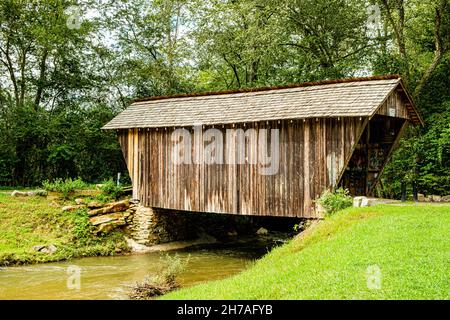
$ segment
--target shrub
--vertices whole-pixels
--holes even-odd
[[[91,198],[91,200],[99,202],[104,204],[105,203],[109,201],[110,199],[110,197],[105,195],[106,194],[100,193],[96,195],[95,196],[92,200]]]
[[[104,182],[101,188],[103,195],[104,195],[111,198],[118,199],[125,194],[122,186],[118,186],[112,179],[109,180]]]
[[[301,232],[305,230],[310,226],[312,221],[310,220],[303,220],[293,226],[293,230],[296,232]]]
[[[35,190],[34,192],[36,196],[46,197],[47,195],[47,191],[45,190]]]
[[[72,241],[80,245],[84,246],[89,245],[92,238],[94,227],[91,225],[87,211],[84,209],[80,209],[70,213],[69,217],[73,225],[73,237]]]
[[[326,190],[316,202],[321,205],[328,214],[332,214],[338,211],[348,207],[352,206],[353,202],[352,198],[349,194],[349,191],[346,189],[340,188],[333,191]]]
[[[172,257],[167,254],[164,259],[165,268],[155,276],[147,276],[143,282],[135,284],[129,295],[130,298],[136,300],[148,300],[165,294],[178,288],[179,286],[176,280],[176,276],[185,269],[185,266],[189,259],[184,262],[176,255]]]
[[[53,182],[48,182],[50,181],[46,180],[42,183],[44,190],[49,191],[61,193],[64,199],[68,198],[70,193],[77,189],[84,189],[89,187],[89,185],[78,178],[78,179],[73,180],[70,178],[64,180],[60,178],[56,178]]]

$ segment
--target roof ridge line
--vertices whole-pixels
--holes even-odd
[[[384,80],[389,80],[400,79],[401,81],[401,76],[397,74],[392,75],[376,76],[365,77],[343,78],[341,79],[325,80],[313,82],[296,83],[292,84],[267,87],[245,88],[233,90],[215,91],[198,92],[188,93],[183,93],[171,95],[149,97],[136,99],[132,100],[131,104],[150,101],[164,100],[169,99],[181,98],[198,97],[209,96],[244,93],[259,92],[269,91],[273,90],[290,89],[306,87],[319,86],[323,85],[334,84],[369,81]]]

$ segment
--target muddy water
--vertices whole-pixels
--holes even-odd
[[[109,257],[98,257],[75,259],[71,261],[6,268],[0,270],[0,299],[126,299],[131,285],[137,281],[141,281],[145,276],[158,273],[164,265],[163,258],[167,253],[150,253],[149,254]],[[170,255],[176,255],[187,262],[185,270],[178,278],[181,286],[188,286],[207,281],[223,278],[238,273],[251,265],[256,258],[254,252],[242,251],[235,249],[213,249],[184,250],[168,253]],[[80,270],[79,283],[76,277],[77,270]]]

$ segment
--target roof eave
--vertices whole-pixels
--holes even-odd
[[[418,119],[421,126],[424,126],[425,124],[421,115],[417,108],[415,103],[412,97],[406,89],[402,79],[400,77],[400,80],[399,85],[400,85],[408,100]]]
[[[206,123],[202,123],[203,126],[207,126],[232,125],[246,124],[255,123],[259,123],[269,121],[296,121],[314,119],[328,119],[351,118],[371,118],[370,114],[355,114],[351,115],[343,115],[321,116],[295,117],[296,118],[276,118],[264,119],[249,121],[224,122]],[[141,129],[147,129],[170,128],[174,128],[191,127],[196,125],[174,125],[154,126],[150,125],[136,126],[125,126],[109,127],[109,123],[101,128],[101,130],[118,130]]]

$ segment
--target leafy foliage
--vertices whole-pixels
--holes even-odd
[[[90,245],[93,240],[93,234],[95,229],[89,221],[89,217],[86,210],[81,210],[81,209],[70,213],[70,218],[73,225],[73,231],[72,233],[73,237],[72,241],[76,242],[83,246]]]
[[[115,199],[118,199],[125,194],[122,186],[117,184],[111,179],[112,180],[108,180],[103,183],[101,189],[104,196]]]
[[[61,193],[64,199],[68,199],[68,198],[70,194],[71,193],[76,190],[85,189],[89,187],[89,185],[82,181],[80,178],[73,180],[70,178],[64,180],[60,178],[56,178],[53,182],[49,182],[48,180],[45,180],[42,185],[46,191],[51,191]]]
[[[450,85],[450,59],[446,57],[442,67],[438,68],[418,102],[422,109],[422,113],[425,118],[425,128],[410,128],[398,149],[393,155],[392,159],[387,165],[382,179],[383,183],[382,194],[387,198],[401,198],[401,182],[404,181],[408,185],[407,192],[412,194],[412,181],[417,181],[419,192],[429,195],[433,194],[444,195],[450,194],[450,155],[449,151],[450,141],[449,133],[450,119],[450,93],[448,89]]]
[[[352,206],[353,200],[349,193],[348,189],[339,188],[333,191],[325,190],[317,201],[318,205],[319,204],[325,209],[326,213],[331,214],[346,208]]]
[[[149,300],[165,294],[178,288],[179,286],[176,280],[176,278],[185,268],[189,260],[184,261],[176,255],[172,256],[166,254],[166,256],[162,258],[165,266],[158,275],[148,276],[140,283],[136,283],[129,295],[131,299],[138,300]]]
[[[0,88],[0,185],[13,185],[36,186],[46,179],[75,177],[79,176],[88,181],[98,181],[125,170],[119,147],[114,134],[100,131],[101,126],[115,115],[117,111],[107,103],[104,78],[94,61],[95,52],[92,46],[93,33],[99,31],[93,22],[84,21],[80,28],[68,28],[67,23],[69,16],[67,9],[72,5],[77,5],[76,1],[25,1],[9,0],[0,2],[0,71],[2,75]]]

